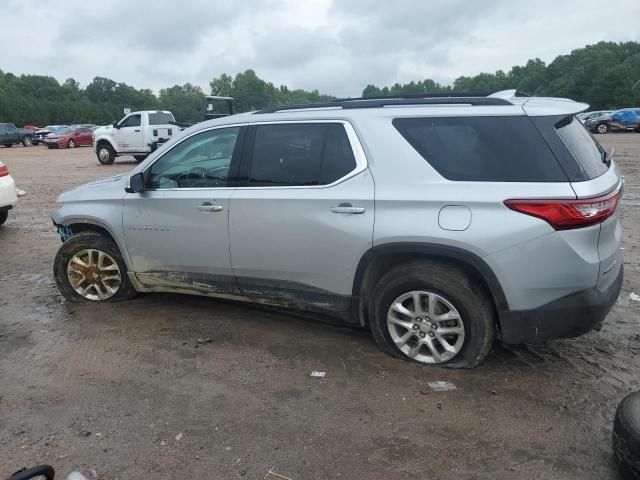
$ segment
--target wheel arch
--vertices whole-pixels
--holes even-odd
[[[364,254],[358,265],[354,279],[352,293],[353,297],[358,299],[358,315],[361,325],[365,326],[368,322],[368,312],[364,307],[367,303],[368,295],[376,280],[390,268],[401,262],[407,262],[422,258],[447,262],[457,266],[479,281],[484,289],[488,292],[494,304],[498,317],[498,327],[500,323],[501,312],[508,310],[508,304],[502,287],[494,272],[484,260],[475,254],[461,248],[446,245],[425,243],[402,242],[385,244],[373,247]]]
[[[127,250],[118,240],[118,236],[113,232],[109,226],[97,220],[82,218],[70,218],[61,223],[55,222],[53,223],[58,227],[64,227],[71,230],[72,234],[76,234],[82,232],[90,231],[102,234],[111,240],[118,248],[129,270],[131,270],[131,266]]]
[[[117,157],[118,153],[118,152],[114,143],[110,137],[104,136],[96,139],[96,150],[103,144],[108,144],[113,150]]]

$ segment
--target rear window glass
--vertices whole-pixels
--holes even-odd
[[[555,157],[529,119],[523,116],[491,117],[399,118],[393,121],[394,126],[428,163],[447,179],[459,181],[521,182],[554,182],[567,181],[567,178]]]
[[[556,131],[577,161],[582,167],[589,178],[595,178],[601,175],[607,171],[608,167],[603,161],[604,150],[579,120],[571,117],[556,124]]]
[[[174,121],[173,115],[169,113],[159,112],[155,112],[153,113],[149,113],[148,118],[149,116],[149,125],[165,125],[170,123]]]

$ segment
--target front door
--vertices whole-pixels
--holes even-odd
[[[237,289],[231,267],[228,228],[229,200],[234,188],[230,185],[231,170],[237,161],[244,131],[244,127],[225,127],[197,133],[170,148],[145,170],[146,190],[140,193],[130,193],[125,196],[123,222],[127,247],[134,272],[142,283],[155,290],[169,287],[202,292],[235,293]]]
[[[120,151],[125,152],[139,152],[143,150],[144,137],[142,131],[140,114],[132,114],[123,119],[118,125],[118,128],[114,128],[112,136]]]
[[[360,258],[372,245],[374,210],[374,186],[362,149],[351,126],[341,122],[264,124],[250,128],[240,177],[249,177],[245,185],[240,185],[231,197],[230,230],[232,264],[241,290],[247,296],[266,296],[288,305],[310,306],[343,312],[349,308],[355,272]]]

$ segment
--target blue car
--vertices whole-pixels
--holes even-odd
[[[624,108],[603,116],[591,119],[585,122],[586,127],[593,132],[603,134],[608,132],[625,131],[633,131],[640,132],[640,108]]]

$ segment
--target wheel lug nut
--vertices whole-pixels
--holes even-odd
[[[416,324],[413,325],[413,330],[418,330],[419,328],[420,327]]]
[[[420,332],[419,336],[422,338],[425,338],[426,334],[424,332]]]
[[[434,330],[438,328],[438,327],[435,323],[431,325],[432,329],[434,329]]]
[[[429,336],[433,338],[435,335],[433,332],[429,332]]]

